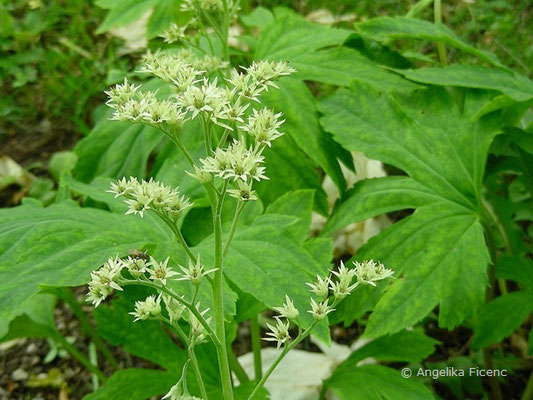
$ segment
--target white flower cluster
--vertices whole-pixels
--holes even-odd
[[[239,179],[245,183],[253,179],[259,181],[262,179],[268,179],[264,174],[265,168],[259,165],[265,161],[258,146],[247,148],[243,142],[236,140],[226,148],[217,148],[214,152],[213,156],[200,160],[202,164],[202,170],[213,174],[218,177],[224,179],[229,179],[235,181]]]
[[[164,214],[173,219],[175,219],[185,210],[193,205],[185,196],[181,195],[178,188],[173,188],[166,186],[159,182],[151,180],[139,182],[136,178],[130,177],[130,180],[123,179],[111,184],[111,188],[108,192],[115,194],[115,198],[121,196],[126,198],[125,202],[128,206],[127,214],[139,214],[142,218],[145,211],[152,210]]]
[[[118,85],[106,92],[109,98],[106,104],[115,110],[113,114],[113,119],[123,121],[143,122],[150,125],[159,124],[165,124],[171,126],[181,127],[184,121],[184,114],[180,106],[175,102],[168,99],[164,100],[157,100],[155,92],[142,92],[138,90],[140,86],[136,86],[128,82],[126,77],[122,85]]]
[[[248,117],[248,121],[246,125],[239,127],[244,131],[251,135],[255,140],[256,143],[264,144],[270,147],[272,141],[283,135],[278,129],[282,125],[285,120],[278,120],[282,115],[282,113],[275,114],[271,109],[264,108],[259,110],[253,110],[253,114]]]
[[[154,282],[159,282],[166,286],[167,279],[181,275],[168,267],[169,258],[162,262],[157,262],[152,256],[148,262],[142,258],[130,257],[123,259],[116,257],[110,259],[99,269],[91,273],[91,279],[88,285],[89,291],[86,299],[97,306],[104,300],[115,290],[122,290],[121,285],[124,278],[121,271],[126,270],[134,279],[145,280],[149,279]],[[158,305],[161,299],[157,299]],[[163,297],[165,303],[168,301]]]
[[[319,302],[311,297],[310,303],[311,309],[308,311],[316,321],[322,321],[327,315],[335,310],[334,306],[350,294],[361,284],[367,284],[375,286],[375,282],[393,276],[393,271],[384,267],[381,263],[376,263],[372,260],[368,260],[361,263],[354,262],[355,269],[347,269],[342,261],[340,266],[337,271],[330,271],[330,275],[326,277],[317,276],[317,281],[313,283],[306,283],[311,288],[310,291],[319,297]],[[272,341],[276,341],[278,348],[290,339],[289,329],[290,321],[298,320],[299,316],[299,312],[290,298],[286,295],[284,304],[280,307],[275,307],[272,309],[281,315],[275,317],[276,321],[276,326],[267,324],[271,331],[264,340]],[[330,291],[333,293],[332,299],[329,297]],[[357,281],[352,283],[355,276]],[[280,319],[285,317],[287,321]]]
[[[134,322],[141,320],[146,320],[152,318],[156,318],[160,316],[162,311],[161,306],[161,295],[156,298],[154,295],[150,295],[143,301],[137,301],[135,304],[135,311],[128,313],[135,317]]]
[[[212,269],[205,271],[200,261],[200,256],[198,256],[196,264],[189,259],[189,264],[188,268],[182,267],[184,266],[179,266],[183,273],[177,280],[187,280],[191,282],[195,285],[199,285],[203,277],[217,270],[217,268]]]

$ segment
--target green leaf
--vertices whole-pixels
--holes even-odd
[[[267,206],[285,193],[301,189],[311,189],[315,190],[315,201],[314,210],[326,216],[329,211],[325,192],[321,184],[322,178],[317,172],[314,166],[303,151],[299,149],[294,140],[288,135],[284,135],[278,139],[273,143],[272,148],[268,148],[264,150],[266,173],[270,180],[264,180],[253,186],[258,193],[261,200],[265,206]]]
[[[521,283],[533,290],[533,262],[532,260],[516,256],[502,256],[497,260],[495,273],[498,278],[506,279]]]
[[[293,225],[299,219],[275,214],[267,214],[256,219],[252,225],[243,229],[238,229],[233,240],[229,251],[224,261],[224,270],[226,277],[242,291],[251,295],[270,308],[281,305],[285,300],[285,294],[289,295],[298,309],[302,310],[301,317],[306,327],[312,322],[312,316],[303,310],[309,309],[309,291],[305,283],[314,280],[317,274],[324,276],[327,270],[325,266],[319,265],[313,258],[285,229]],[[208,238],[192,251],[200,251],[202,258],[209,265],[212,261],[212,238]],[[321,326],[316,330],[318,338],[327,342],[329,338],[329,333],[326,327]]]
[[[54,315],[54,309],[56,302],[56,297],[48,294],[38,294],[29,300],[19,311],[20,315],[11,321],[9,325],[9,329],[6,335],[0,341],[6,341],[18,338],[27,338],[25,337],[39,338],[54,337],[59,334],[55,326]],[[0,327],[0,331],[4,332],[6,328]]]
[[[498,130],[501,121],[495,117],[472,121],[469,113],[480,101],[473,92],[466,92],[464,115],[459,112],[447,92],[436,87],[408,95],[398,94],[388,95],[361,87],[353,91],[341,90],[321,103],[319,108],[324,115],[322,123],[347,150],[362,151],[367,156],[403,169],[410,178],[384,178],[357,185],[347,200],[347,205],[340,204],[333,213],[332,221],[325,231],[329,232],[350,222],[357,221],[394,210],[416,207],[416,211],[369,241],[358,253],[358,258],[376,258],[396,270],[397,278],[378,303],[369,321],[365,335],[372,337],[394,332],[417,322],[438,305],[440,326],[452,328],[473,315],[483,302],[488,257],[480,221],[479,203],[484,166],[491,140]]]
[[[304,18],[292,12],[282,12],[277,13],[275,21],[271,23],[264,28],[258,41],[254,57],[255,60],[267,59],[272,61],[287,60],[302,54],[306,54],[325,47],[341,44],[352,32],[348,30],[331,28],[311,23]]]
[[[0,321],[5,322],[11,320],[39,290],[38,285],[75,286],[83,284],[88,281],[90,272],[99,266],[112,255],[125,254],[128,250],[140,248],[149,243],[162,243],[162,238],[168,237],[169,233],[151,219],[144,220],[93,209],[82,209],[72,205],[61,204],[45,208],[26,206],[0,210]]]
[[[365,365],[360,367],[354,368],[340,367],[336,369],[332,376],[327,382],[327,387],[342,400],[429,400],[434,398],[430,391],[423,385],[411,379],[406,379],[402,377],[399,371],[379,365]]]
[[[472,345],[475,348],[481,348],[499,342],[510,334],[520,326],[533,309],[533,292],[527,290],[524,290],[502,295],[484,305],[474,329],[474,335]]]
[[[58,182],[63,173],[72,171],[77,161],[77,157],[75,153],[68,151],[58,152],[53,155],[49,163],[49,171]]]
[[[160,132],[153,128],[137,124],[133,125],[127,122],[107,121],[101,121],[91,132],[87,137],[78,142],[74,150],[79,158],[74,171],[75,178],[83,182],[89,182],[97,176],[105,176],[113,178],[119,178],[133,176],[140,178],[146,177],[146,168],[149,155],[161,140],[163,136]]]
[[[419,86],[412,83],[398,75],[378,66],[355,50],[344,47],[338,47],[309,53],[305,53],[298,56],[289,58],[291,66],[296,69],[297,73],[293,75],[296,79],[309,80],[337,86],[348,87],[355,81],[364,83],[372,86],[376,89],[410,91],[415,89]]]
[[[498,58],[493,54],[486,51],[480,50],[466,43],[452,31],[442,24],[434,24],[430,22],[414,18],[400,17],[378,17],[368,21],[356,23],[355,27],[357,31],[366,36],[378,41],[383,41],[402,39],[421,39],[428,40],[454,47],[471,54],[495,66],[503,67]]]
[[[342,193],[346,188],[346,183],[336,156],[343,150],[338,144],[333,141],[330,135],[322,131],[319,122],[313,95],[303,82],[293,79],[283,79],[279,84],[280,89],[270,91],[262,96],[263,102],[277,111],[282,111],[285,119],[283,130],[289,134],[303,151],[330,176]]]
[[[157,0],[122,0],[109,5],[110,10],[105,18],[96,31],[97,34],[104,33],[114,28],[126,25],[140,18],[151,8],[157,3]]]
[[[410,331],[404,330],[392,335],[383,336],[368,343],[355,351],[342,363],[355,368],[358,362],[370,357],[379,361],[398,361],[417,362],[427,357],[432,354],[438,341],[427,336],[421,330]]]
[[[392,176],[383,178],[371,179],[362,180],[346,193],[344,200],[336,206],[330,219],[329,219],[321,232],[321,235],[329,234],[352,223],[364,220],[374,216],[398,210],[415,208],[439,199],[427,187],[407,177]]]
[[[253,27],[257,27],[262,28],[274,21],[274,16],[271,11],[263,7],[260,6],[255,8],[249,15],[241,16],[241,20],[246,26]]]
[[[500,69],[488,68],[476,65],[451,65],[443,68],[425,68],[412,70],[394,70],[409,79],[417,82],[436,85],[465,87],[495,90],[501,92],[517,102],[527,101],[533,99],[533,82],[527,78],[513,72]]]
[[[147,26],[147,38],[151,39],[166,31],[177,18],[180,2],[175,0],[158,0],[148,21]]]
[[[100,388],[94,392],[85,396],[82,400],[104,400],[117,399],[140,400],[145,400],[154,396],[162,395],[166,394],[179,378],[179,374],[156,370],[135,368],[128,368],[130,369],[121,370],[112,375],[108,381]]]
[[[140,321],[134,322],[134,317],[128,313],[134,310],[135,300],[143,300],[150,294],[155,294],[150,291],[132,287],[127,289],[108,305],[102,305],[95,309],[94,314],[98,327],[98,333],[113,346],[120,346],[131,354],[144,358],[162,366],[167,370],[180,371],[187,358],[186,351],[180,348],[172,341],[159,322],[153,321]]]
[[[286,229],[292,236],[302,243],[308,236],[310,227],[314,194],[314,190],[300,190],[293,192],[288,192],[269,205],[264,214],[272,214],[287,215],[296,217],[300,220]]]

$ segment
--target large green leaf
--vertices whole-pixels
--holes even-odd
[[[88,182],[98,176],[106,176],[116,178],[120,178],[124,176],[135,176],[141,178],[146,175],[146,168],[149,155],[161,140],[163,135],[153,128],[138,124],[133,125],[125,122],[109,121],[102,121],[92,130],[90,134],[76,145],[75,152],[79,158],[73,173],[81,182]]]
[[[104,33],[114,28],[126,25],[140,18],[151,8],[158,3],[158,0],[121,0],[109,4],[109,5],[101,3],[101,6],[111,9],[104,20],[97,29],[96,33]]]
[[[261,97],[264,103],[275,109],[283,112],[284,123],[283,130],[289,134],[303,151],[330,176],[342,193],[346,188],[346,183],[337,159],[339,153],[343,151],[338,144],[334,142],[329,134],[322,131],[318,119],[318,114],[316,110],[315,101],[311,92],[303,82],[293,79],[283,79],[279,84],[280,90],[271,90]]]
[[[476,48],[466,43],[452,31],[442,24],[434,24],[430,22],[413,18],[403,17],[380,17],[363,22],[359,22],[355,24],[355,28],[363,35],[379,41],[384,41],[400,39],[423,39],[445,44],[474,55],[487,62],[496,66],[504,67],[494,54]]]
[[[309,308],[310,294],[305,283],[316,280],[316,274],[325,275],[328,267],[319,265],[310,253],[306,251],[286,229],[299,221],[298,218],[275,214],[267,214],[256,219],[252,225],[237,231],[224,261],[224,273],[240,290],[253,296],[269,308],[281,305],[285,300],[285,294],[289,295],[299,309],[304,325],[309,325],[312,321],[311,315],[306,312]],[[212,262],[212,238],[208,238],[193,250],[202,253],[202,260],[206,261],[208,265]],[[329,341],[329,334],[326,327],[322,325],[317,328],[317,336],[325,341]]]
[[[342,90],[320,104],[319,108],[324,114],[322,123],[346,149],[363,152],[369,157],[379,159],[404,170],[410,176],[403,178],[384,178],[357,185],[347,198],[347,205],[338,206],[325,232],[329,232],[348,223],[362,220],[386,212],[407,208],[417,208],[414,213],[381,233],[359,251],[358,257],[379,259],[397,271],[396,276],[405,276],[395,281],[379,302],[369,321],[366,336],[376,336],[397,331],[418,321],[435,307],[439,305],[439,324],[444,327],[454,327],[475,313],[483,301],[488,258],[480,220],[480,193],[484,167],[490,143],[500,123],[497,118],[471,121],[469,113],[479,102],[473,93],[466,92],[464,115],[460,113],[448,94],[443,90],[432,88],[408,95],[390,95],[374,92],[368,87],[352,91]]]
[[[499,91],[516,101],[527,101],[533,99],[533,82],[525,77],[509,71],[505,71],[501,69],[488,68],[475,65],[452,65],[442,68],[428,68],[405,70],[394,70],[409,79],[417,82],[436,85],[455,86],[486,89]]]
[[[315,190],[315,204],[314,209],[325,216],[329,211],[325,192],[321,185],[322,178],[312,163],[304,152],[298,147],[293,139],[288,135],[284,135],[274,142],[271,149],[267,148],[264,152],[265,160],[266,174],[270,180],[264,180],[254,185],[264,205],[267,206],[285,193],[301,189],[311,189]]]
[[[502,295],[484,305],[484,307],[474,328],[474,336],[472,344],[473,348],[481,348],[500,341],[508,336],[522,324],[531,311],[533,311],[533,292],[526,290],[520,291]]]
[[[143,321],[133,322],[135,318],[128,313],[134,310],[134,300],[144,299],[149,293],[145,290],[131,290],[139,288],[128,288],[125,292],[112,301],[110,305],[102,305],[95,310],[94,314],[98,327],[99,334],[111,344],[115,346],[120,346],[131,354],[144,358],[162,366],[167,370],[180,371],[187,356],[185,350],[178,348],[161,326],[160,322],[152,321]],[[132,296],[137,293],[141,296]]]
[[[392,73],[376,64],[353,49],[345,47],[337,47],[309,53],[305,53],[298,56],[292,56],[289,58],[291,66],[295,68],[298,72],[293,77],[305,80],[309,80],[344,87],[349,87],[354,81],[366,83],[378,89],[389,90],[397,90],[408,91],[416,89],[419,86],[401,78],[398,74]]]
[[[370,357],[379,361],[401,361],[416,362],[421,360],[432,354],[438,341],[427,336],[422,331],[409,331],[405,330],[394,334],[381,337],[366,344],[352,353],[343,363],[355,367],[358,362]]]
[[[277,214],[293,216],[299,218],[298,222],[288,227],[287,228],[287,232],[291,233],[297,240],[302,242],[308,237],[311,223],[313,202],[314,196],[314,191],[310,190],[300,190],[292,192],[288,192],[269,205],[269,206],[265,211],[266,214]]]
[[[159,370],[135,368],[128,368],[130,369],[121,370],[112,375],[110,379],[100,388],[94,392],[84,397],[83,400],[107,400],[114,399],[145,400],[158,395],[163,395],[176,383],[179,378],[179,374]]]
[[[292,12],[285,10],[278,9],[275,20],[269,24],[263,29],[256,48],[254,59],[258,60],[263,59],[268,59],[274,61],[290,59],[299,55],[306,54],[322,48],[341,44],[352,32],[348,30],[331,28],[311,23],[304,18]]]
[[[106,259],[117,254],[125,254],[128,250],[140,248],[149,243],[158,243],[169,234],[161,226],[139,218],[132,218],[94,209],[85,209],[72,205],[61,204],[45,208],[34,206],[24,206],[0,210],[0,320],[4,323],[12,319],[39,290],[38,285],[69,286],[78,286],[88,281],[90,272],[101,265]]]
[[[406,379],[401,376],[400,371],[378,365],[366,365],[356,368],[342,366],[336,369],[331,378],[327,381],[327,385],[330,390],[338,396],[340,400],[432,400],[434,398],[430,391],[423,385],[411,379]]]

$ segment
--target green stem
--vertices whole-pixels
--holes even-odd
[[[169,227],[173,232],[177,239],[179,243],[185,251],[193,263],[197,263],[197,259],[187,244],[180,230],[176,225],[174,221],[170,220],[168,217],[161,213],[156,213]]]
[[[250,323],[251,339],[254,361],[254,365],[255,379],[260,380],[262,376],[262,371],[261,348],[260,328],[259,326],[258,315],[256,315],[250,319]]]
[[[103,382],[107,382],[107,376],[96,366],[82,353],[74,346],[67,341],[59,332],[58,334],[53,337],[57,341],[77,360],[86,368],[94,374]]]
[[[220,343],[217,350],[219,365],[221,376],[223,396],[224,400],[233,400],[233,390],[227,352],[226,341],[224,317],[223,296],[223,254],[222,231],[221,213],[227,187],[227,180],[225,180],[223,188],[216,204],[212,204],[214,232],[214,239],[215,243],[214,256],[215,261],[214,266],[217,270],[214,273],[212,288],[213,290],[213,299],[216,327],[216,334]]]
[[[239,201],[237,205],[237,206],[231,226],[230,230],[227,237],[224,247],[223,256],[227,256],[226,255],[230,247],[231,242],[233,238],[238,222],[239,219],[245,204],[245,202]]]
[[[93,327],[84,311],[83,311],[79,302],[70,288],[59,288],[53,292],[66,303],[70,308],[79,321],[83,332],[91,338],[95,345],[102,353],[114,369],[121,369],[116,359]]]
[[[207,392],[205,386],[201,373],[197,359],[194,350],[194,346],[190,347],[189,348],[189,357],[193,366],[193,367],[200,390],[202,397],[203,400],[208,400]]]
[[[282,352],[274,362],[269,368],[255,387],[248,399],[249,400],[253,399],[253,398],[258,391],[264,384],[269,377],[288,352],[289,352],[297,345],[306,337],[307,337],[312,330],[318,322],[316,319],[303,333],[301,332],[296,339],[289,344],[289,345],[284,347]]]
[[[442,24],[441,0],[434,0],[434,20],[435,24]],[[446,66],[447,65],[447,61],[445,48],[444,44],[440,43],[437,43],[437,49],[440,62],[442,66]]]
[[[231,370],[234,372],[238,379],[241,384],[250,381],[250,380],[246,372],[242,366],[239,362],[236,356],[231,348],[231,346],[228,346],[228,357]]]
[[[205,319],[196,308],[195,306],[188,302],[171,290],[165,286],[161,285],[145,280],[121,280],[119,284],[123,286],[128,285],[137,285],[150,287],[165,293],[184,305],[187,309],[191,311],[193,314],[199,321],[209,334],[215,345],[217,346],[220,344],[216,335]]]

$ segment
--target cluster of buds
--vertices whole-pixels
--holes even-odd
[[[208,334],[205,328],[195,315],[191,312],[189,312],[189,323],[191,331],[191,346],[201,343],[207,340]],[[211,317],[205,318],[205,314],[209,311],[209,307],[203,311],[199,311],[200,315],[204,318],[205,322],[209,325],[212,319]],[[200,310],[200,302],[195,305],[196,310]]]
[[[279,119],[282,115],[282,113],[275,114],[271,109],[265,108],[258,110],[253,110],[253,114],[248,117],[248,121],[246,125],[239,127],[254,138],[256,143],[264,144],[270,147],[272,141],[283,135],[278,129],[283,124],[284,120]]]
[[[203,277],[217,270],[217,267],[206,271],[200,261],[200,256],[198,256],[196,263],[189,259],[189,264],[188,268],[182,267],[184,266],[179,266],[183,273],[177,280],[187,280],[195,285],[199,285]]]
[[[152,179],[148,181],[142,180],[140,183],[136,178],[130,177],[130,179],[123,178],[111,184],[111,190],[107,191],[118,197],[122,196],[126,199],[125,201],[128,206],[127,214],[139,214],[142,218],[145,212],[151,210],[165,215],[173,220],[177,219],[182,212],[193,205],[185,196],[181,195],[178,188],[172,188]]]
[[[330,271],[330,275],[326,277],[317,276],[317,281],[313,283],[307,283],[311,292],[318,296],[319,300],[311,298],[310,303],[311,309],[308,311],[316,322],[323,320],[327,315],[335,310],[335,306],[343,299],[352,293],[360,284],[367,284],[375,286],[377,281],[392,277],[393,271],[384,267],[381,263],[377,263],[372,260],[360,262],[354,262],[355,269],[347,269],[342,260],[340,266],[337,271]],[[276,325],[267,324],[271,331],[267,333],[267,337],[263,340],[276,341],[278,348],[290,339],[289,329],[290,321],[294,321],[299,322],[299,312],[290,298],[286,295],[284,304],[280,307],[275,307],[272,309],[280,314],[275,317]],[[357,278],[356,282],[353,282],[355,276]],[[286,317],[286,321],[280,319]],[[329,296],[331,291],[332,297]]]
[[[261,150],[258,146],[247,148],[243,142],[236,140],[226,148],[217,148],[214,152],[213,156],[200,160],[202,164],[201,170],[213,174],[217,177],[234,181],[239,180],[243,182],[248,182],[252,179],[258,181],[262,179],[268,179],[264,174],[265,168],[259,165],[264,162],[264,158],[261,154]]]
[[[158,100],[155,92],[145,91],[146,92],[139,91],[139,87],[129,83],[125,77],[123,85],[118,85],[106,92],[109,98],[106,104],[115,110],[113,114],[113,119],[123,121],[141,122],[150,125],[160,125],[166,127],[178,128],[183,125],[185,114],[179,104],[169,99],[162,100]]]
[[[161,306],[161,294],[157,298],[153,295],[149,295],[144,301],[137,301],[135,304],[135,310],[128,314],[135,316],[134,322],[141,320],[144,320],[156,318],[160,316],[162,311]]]

